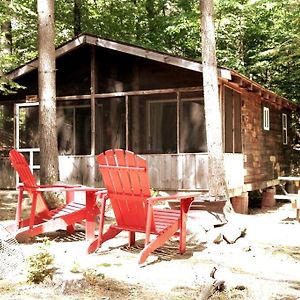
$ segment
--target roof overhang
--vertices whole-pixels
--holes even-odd
[[[147,49],[140,47],[114,41],[93,36],[91,35],[83,34],[64,44],[56,49],[56,58],[57,58],[75,49],[80,47],[85,44],[92,45],[128,54],[171,65],[191,70],[198,72],[202,72],[202,65],[198,62],[175,56]],[[33,70],[38,68],[38,59],[34,59],[28,63],[18,68],[7,74],[7,79],[13,80]]]

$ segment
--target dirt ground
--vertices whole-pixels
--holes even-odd
[[[26,283],[26,276],[27,264],[20,265],[12,275],[0,280],[0,299],[154,299],[268,299],[300,299],[300,224],[294,219],[295,212],[289,203],[278,203],[274,209],[251,209],[249,215],[241,215],[235,214],[229,218],[229,223],[232,228],[246,228],[246,234],[238,239],[234,244],[229,244],[224,240],[217,244],[208,238],[206,242],[196,244],[188,243],[188,248],[186,254],[180,256],[177,251],[178,241],[173,241],[149,257],[146,264],[138,267],[137,257],[141,243],[136,247],[128,249],[126,245],[127,235],[123,234],[104,244],[101,250],[91,255],[86,254],[88,243],[84,239],[84,233],[80,231],[71,236],[67,236],[62,232],[47,234],[50,242],[46,249],[56,258],[54,262],[56,270],[53,279],[37,285]],[[0,196],[0,225],[5,226],[13,220],[15,208],[15,202],[11,199]],[[26,258],[40,251],[42,237],[36,237],[32,243],[20,244],[20,249]],[[210,230],[209,236],[216,236],[222,226]],[[214,291],[214,286],[218,283],[223,287],[222,291]]]

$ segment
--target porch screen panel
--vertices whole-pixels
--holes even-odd
[[[87,155],[91,154],[91,111],[90,107],[83,107],[81,108],[76,108],[75,111],[75,154],[82,155]]]
[[[39,148],[39,107],[37,106],[32,106],[28,107],[21,107],[19,110],[19,147],[22,148]]]
[[[148,120],[148,150],[155,153],[176,153],[177,149],[176,144],[177,144],[176,137],[177,136],[176,131],[176,114],[176,102],[172,101],[166,102],[162,101],[153,102],[149,102],[149,106],[148,113],[149,113]]]
[[[8,104],[4,105],[0,105],[0,156],[3,156],[1,155],[7,156],[9,151],[14,145],[14,108],[13,104]]]
[[[225,152],[228,153],[233,153],[233,137],[234,139],[233,130],[233,117],[234,119],[233,110],[233,98],[232,89],[226,88],[225,89]]]
[[[116,97],[115,98],[111,98],[97,99],[96,104],[96,153],[102,152],[112,148],[126,148],[126,120],[125,97]]]
[[[59,154],[64,155],[89,155],[91,152],[91,109],[88,101],[80,101],[81,104],[71,103],[71,102],[60,104],[57,108],[57,136],[58,142]]]
[[[180,101],[180,152],[185,153],[192,153],[207,152],[207,148],[206,127],[205,120],[204,103],[203,94],[199,92],[193,93],[182,93]]]
[[[177,110],[176,93],[157,93],[159,94],[133,96],[129,98],[129,149],[138,153],[151,153],[155,154],[172,153],[177,153]]]
[[[234,153],[241,153],[242,151],[241,124],[241,95],[238,93],[234,91],[233,90],[234,109]]]
[[[224,102],[225,120],[225,153],[241,153],[242,151],[241,123],[241,95],[235,91],[225,86],[225,104]]]

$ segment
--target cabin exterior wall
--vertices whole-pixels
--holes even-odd
[[[102,185],[94,156],[112,145],[112,140],[105,139],[99,119],[102,118],[102,124],[114,123],[118,113],[122,114],[122,124],[115,129],[124,134],[126,121],[134,124],[126,134],[130,134],[133,127],[137,128],[130,138],[124,139],[118,144],[142,154],[148,162],[151,186],[158,190],[196,190],[208,188],[207,176],[208,172],[207,152],[204,148],[203,153],[181,150],[178,134],[180,135],[180,125],[177,132],[177,149],[159,154],[138,150],[146,147],[147,141],[143,132],[148,131],[140,125],[145,119],[145,107],[148,101],[154,103],[166,100],[173,103],[180,103],[182,95],[195,102],[202,100],[202,73],[135,56],[125,53],[85,45],[57,59],[57,86],[58,106],[71,114],[76,115],[77,109],[86,112],[82,121],[85,125],[85,130],[92,131],[91,119],[95,118],[95,148],[91,139],[83,130],[76,137],[85,149],[78,148],[78,153],[66,152],[59,156],[60,168],[60,181],[98,186]],[[286,114],[289,121],[290,111],[264,97],[258,92],[248,91],[238,84],[220,79],[220,97],[224,101],[224,85],[234,90],[233,94],[237,101],[234,109],[240,108],[238,117],[240,140],[232,135],[235,140],[231,152],[225,153],[226,178],[231,196],[235,196],[244,192],[273,186],[278,175],[288,174],[289,165],[286,159],[290,153],[289,135],[287,141],[287,146],[283,144],[282,114]],[[20,77],[17,81],[28,88],[13,95],[0,98],[3,104],[12,106],[12,103],[26,102],[28,95],[37,95],[37,71],[34,70]],[[15,188],[15,176],[8,159],[6,150],[5,155],[1,157],[0,164],[1,175],[0,188]],[[153,99],[148,99],[149,94],[125,95],[126,92],[151,90],[174,89],[168,93],[161,91],[152,95]],[[269,130],[263,130],[263,107],[267,107],[269,111],[270,126]],[[188,87],[198,87],[196,99],[191,93],[177,90]],[[104,93],[120,93],[124,94],[106,98]],[[175,113],[179,115],[182,106],[176,105]],[[123,108],[128,101],[129,113]],[[102,146],[96,143],[103,138]],[[180,120],[179,116],[176,121],[178,126]],[[117,103],[123,106],[119,109]],[[288,135],[290,130],[288,121]],[[84,136],[88,141],[84,143]],[[115,114],[112,118],[112,109]],[[164,100],[166,94],[169,98]],[[141,106],[143,100],[146,104]],[[225,131],[225,141],[227,136]]]
[[[244,167],[244,190],[249,191],[266,188],[277,184],[277,177],[284,174],[289,174],[290,168],[288,157],[291,153],[290,138],[291,131],[290,124],[290,111],[287,110],[269,100],[265,99],[258,93],[247,91],[238,87],[234,87],[242,92],[242,105],[241,109],[242,115],[242,135]],[[286,114],[287,118],[287,144],[283,144],[283,137],[282,114]],[[264,107],[269,108],[269,130],[264,129]]]

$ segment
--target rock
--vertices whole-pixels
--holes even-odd
[[[222,231],[222,227],[216,227],[211,230],[207,232],[207,238],[209,243],[213,243],[218,244],[222,243],[224,240]]]
[[[236,242],[236,240],[242,236],[244,236],[246,231],[246,228],[242,228],[242,229],[234,224],[232,224],[228,223],[222,227],[222,232],[224,239],[227,243],[232,244]]]
[[[207,237],[206,230],[201,225],[197,224],[190,223],[188,227],[187,228],[187,237],[186,239],[188,243],[199,245],[198,244],[206,243],[207,241]]]

